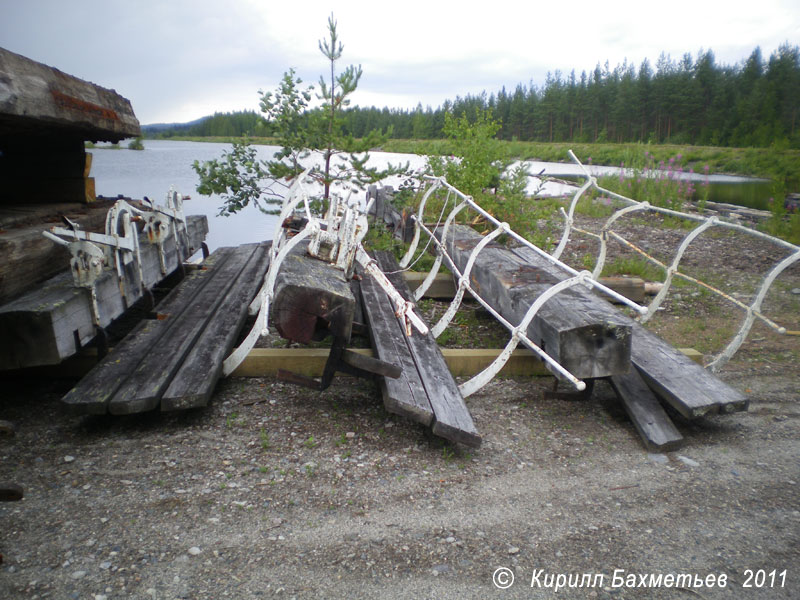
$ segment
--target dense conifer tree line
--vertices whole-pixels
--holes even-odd
[[[506,140],[553,142],[646,142],[726,146],[785,147],[800,148],[800,48],[785,43],[766,59],[757,47],[745,61],[733,66],[718,64],[711,50],[700,52],[695,59],[686,53],[678,61],[663,53],[653,66],[646,58],[638,67],[626,61],[612,69],[607,62],[590,72],[550,73],[542,86],[518,84],[515,89],[457,97],[436,108],[417,106],[415,110],[352,107],[343,113],[345,132],[359,138],[372,129],[391,130],[391,137],[405,139],[431,139],[442,138],[445,112],[472,117],[478,109],[490,109],[501,125],[496,137]],[[214,136],[269,135],[269,130],[255,111],[215,115],[187,129],[166,132],[175,135]]]

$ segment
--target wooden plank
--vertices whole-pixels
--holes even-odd
[[[749,402],[742,393],[728,385],[697,363],[674,348],[668,343],[636,322],[633,327],[632,361],[650,388],[685,417],[691,419],[707,414],[736,412],[747,410]]]
[[[329,333],[346,341],[350,341],[355,305],[355,300],[343,272],[327,262],[308,256],[302,244],[284,259],[275,281],[274,295],[271,307],[272,321],[281,336],[286,339],[301,343],[307,343],[324,338]]]
[[[141,321],[107,356],[93,367],[79,383],[62,398],[62,402],[72,413],[106,414],[111,399],[123,383],[167,333],[171,325],[188,305],[191,298],[199,294],[215,272],[216,267],[222,268],[233,250],[227,247],[216,250],[206,261],[205,268],[194,271],[157,306],[159,318]]]
[[[706,414],[747,410],[748,402],[745,396],[723,382],[713,374],[637,322],[615,309],[611,304],[584,288],[573,288],[575,296],[580,298],[587,313],[598,319],[613,319],[631,327],[631,361],[651,389],[684,416],[690,419]],[[554,267],[547,265],[534,251],[524,248],[516,248],[513,252],[548,273],[555,275]]]
[[[294,372],[309,377],[321,377],[329,352],[327,348],[254,348],[242,363],[231,375],[237,377],[255,377],[274,376],[279,369]],[[449,370],[453,376],[471,376],[480,372],[499,355],[502,349],[466,349],[440,348]],[[552,376],[537,356],[527,349],[517,349],[501,371],[499,376]],[[348,352],[359,353],[369,356],[378,355],[375,351],[366,349],[348,348]]]
[[[210,278],[197,295],[192,298],[184,310],[175,318],[169,320],[168,329],[159,342],[153,347],[130,375],[120,386],[110,401],[108,407],[110,414],[131,414],[151,410],[157,407],[164,392],[208,322],[218,309],[228,289],[240,274],[252,255],[255,245],[235,249],[228,260],[220,267],[213,271]]]
[[[603,377],[625,373],[630,370],[631,326],[613,312],[600,314],[593,310],[593,296],[578,293],[574,288],[561,292],[547,301],[537,313],[527,330],[527,336],[579,379]],[[478,255],[470,276],[471,283],[478,293],[507,320],[514,324],[520,323],[534,301],[554,284],[567,277],[532,260],[527,255],[523,257],[493,242],[483,249]],[[456,225],[448,235],[447,248],[457,266],[463,270],[474,248],[483,237],[468,226]]]
[[[221,372],[224,359],[230,352],[247,315],[248,306],[260,288],[269,264],[269,252],[271,241],[255,246],[249,262],[217,309],[215,317],[204,330],[169,385],[161,400],[161,411],[179,410],[204,406],[208,403]]]
[[[430,333],[424,336],[415,331],[411,336],[405,336],[405,340],[411,353],[434,412],[433,434],[474,447],[480,446],[482,440],[475,427],[471,416],[455,381],[449,371],[436,341]],[[399,266],[393,254],[386,252],[375,252],[375,259],[399,293],[407,299],[412,298],[409,289],[399,272]],[[400,327],[399,321],[395,316],[395,320]]]
[[[676,449],[683,444],[683,438],[659,402],[655,395],[635,369],[627,374],[611,377],[609,380],[618,397],[629,416],[647,449],[656,452],[663,452]]]
[[[378,359],[397,365],[402,368],[402,375],[398,379],[379,377],[379,383],[385,408],[390,412],[401,415],[428,426],[433,422],[434,413],[418,371],[404,339],[405,335],[400,326],[385,293],[370,276],[364,274],[360,286],[364,313],[369,329],[371,342]]]
[[[88,290],[75,287],[70,272],[64,272],[43,283],[43,285],[0,307],[0,337],[4,342],[0,347],[0,371],[40,365],[56,364],[75,353],[95,337],[95,328],[92,320],[90,296]],[[131,263],[124,268],[124,276],[121,280],[114,271],[107,271],[96,284],[101,325],[105,326],[118,317],[143,294],[137,268]],[[174,271],[188,256],[199,248],[208,230],[207,216],[202,215],[187,216],[188,243],[178,248],[172,235],[165,244],[167,273]],[[145,287],[150,288],[163,279],[156,246],[148,243],[145,235],[140,235],[142,267]]]

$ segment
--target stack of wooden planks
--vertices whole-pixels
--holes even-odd
[[[159,408],[166,411],[206,406],[221,373],[223,360],[230,351],[247,316],[248,306],[258,291],[268,267],[270,242],[217,249],[204,263],[203,268],[192,271],[156,308],[156,318],[142,321],[62,399],[73,412],[95,414],[131,414]]]

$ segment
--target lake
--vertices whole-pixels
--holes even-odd
[[[195,190],[199,181],[192,167],[194,160],[205,161],[220,157],[229,144],[159,140],[144,140],[145,151],[135,151],[97,147],[88,151],[93,155],[91,175],[95,178],[97,195],[115,197],[120,194],[136,199],[146,196],[161,204],[171,186],[179,192],[192,198],[184,203],[185,214],[206,214],[209,219],[209,231],[207,243],[211,251],[221,246],[232,246],[271,239],[276,225],[277,217],[260,212],[255,206],[249,206],[231,217],[218,217],[218,211],[223,202],[220,196],[202,196]],[[713,175],[709,177],[711,184],[711,200],[758,206],[768,194],[768,183],[743,177]],[[421,169],[425,162],[423,157],[416,155],[376,152],[371,154],[370,166],[382,167],[388,164],[400,164],[409,163],[412,169]],[[574,178],[582,173],[575,164],[538,162],[530,161],[529,172],[539,174],[543,169],[548,176],[563,178]],[[547,182],[541,191],[541,195],[560,196],[573,193],[575,187],[557,182]],[[619,174],[619,167],[588,166],[595,176]],[[259,157],[269,160],[278,148],[273,146],[255,146]],[[538,187],[539,181],[532,177],[528,188],[531,192]],[[705,178],[699,174],[694,174],[693,179],[699,183]],[[397,186],[399,178],[385,182]]]

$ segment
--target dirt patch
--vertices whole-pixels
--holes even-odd
[[[485,442],[477,451],[445,443],[421,427],[386,413],[373,384],[341,377],[322,395],[266,378],[224,380],[207,409],[180,414],[155,413],[123,418],[68,416],[58,404],[70,381],[6,381],[0,417],[17,423],[17,436],[0,439],[0,479],[24,485],[24,500],[0,505],[0,598],[552,598],[797,598],[800,594],[800,383],[798,337],[778,336],[759,325],[720,377],[750,397],[750,411],[688,422],[675,418],[687,442],[679,452],[648,455],[608,386],[601,382],[589,401],[543,400],[543,392],[553,386],[550,378],[496,380],[466,401]],[[741,316],[687,287],[667,301],[652,325],[677,345],[696,346]],[[771,250],[742,247],[742,241],[719,235],[691,257],[692,267],[720,277],[719,283],[746,284]],[[680,574],[727,576],[727,587],[638,588],[613,586],[616,568],[637,576]],[[765,311],[797,330],[800,272],[795,266],[767,298]],[[648,235],[651,252],[664,252],[685,234],[684,230]],[[585,587],[555,591],[542,586],[560,574]],[[496,589],[492,577],[501,566],[516,578],[509,590]],[[759,588],[745,588],[749,570],[765,570]],[[461,321],[467,331],[481,317],[467,314]],[[710,340],[706,351],[719,351],[719,341]],[[572,258],[580,262],[584,252],[578,247]]]

